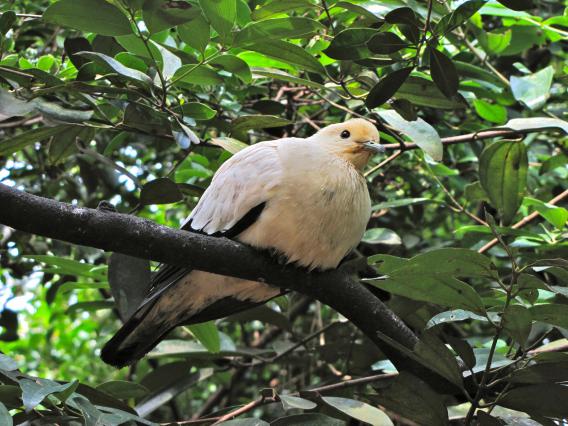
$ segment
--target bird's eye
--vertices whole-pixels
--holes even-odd
[[[342,131],[340,135],[342,137],[340,138],[346,139],[350,137],[350,132],[347,130],[343,130],[345,131]]]

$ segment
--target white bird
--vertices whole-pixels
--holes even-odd
[[[371,202],[362,170],[374,152],[382,152],[377,128],[363,119],[353,119],[343,123],[327,126],[308,138],[288,138],[257,143],[235,154],[220,167],[206,191],[182,228],[217,236],[225,236],[260,249],[268,249],[290,262],[307,268],[324,270],[336,268],[344,257],[360,242],[371,214]],[[281,289],[265,284],[186,268],[164,265],[153,278],[153,287],[145,301],[103,349],[101,355],[105,362],[119,367],[132,363],[146,354],[177,325],[197,323],[223,317],[265,302],[281,293]]]

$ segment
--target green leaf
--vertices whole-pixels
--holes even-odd
[[[325,90],[325,86],[322,85],[316,82],[297,77],[280,70],[270,69],[261,69],[257,68],[252,70],[256,76],[267,77],[275,79],[303,85],[316,89],[321,90]]]
[[[527,206],[532,207],[543,217],[550,223],[554,226],[559,230],[561,230],[565,227],[568,220],[568,210],[562,207],[557,206],[549,204],[537,199],[526,197],[523,200],[523,204]]]
[[[373,52],[379,54],[391,54],[397,52],[402,49],[409,46],[409,44],[403,40],[397,35],[391,32],[384,32],[382,33],[378,33],[371,38],[367,43],[369,50]]]
[[[113,380],[104,383],[96,387],[97,390],[104,392],[116,398],[120,399],[141,398],[147,395],[149,391],[146,387],[136,383],[127,381],[119,380]]]
[[[245,83],[250,84],[252,81],[252,74],[250,69],[248,65],[245,61],[238,57],[230,54],[226,54],[215,58],[208,63],[214,67],[218,67],[226,71],[230,72],[240,79]]]
[[[221,423],[224,426],[269,426],[270,424],[260,419],[252,418],[242,418],[240,419],[236,419],[225,421]]]
[[[106,276],[106,270],[100,271],[95,271],[92,264],[80,262],[75,260],[48,255],[23,255],[22,257],[40,262],[50,266],[56,267],[58,271],[57,273],[64,275],[72,275],[83,276],[98,279],[96,278],[104,279]]]
[[[210,25],[201,14],[199,16],[188,23],[178,26],[178,33],[182,41],[197,50],[203,53],[210,40]]]
[[[484,100],[480,99],[474,99],[474,107],[478,115],[482,118],[493,123],[502,124],[506,121],[507,117],[507,112],[506,108],[500,105],[496,104],[492,104]]]
[[[4,119],[17,116],[24,116],[33,111],[35,107],[33,102],[24,101],[17,98],[12,93],[0,87],[0,118]]]
[[[159,51],[162,59],[160,64],[161,66],[162,74],[165,80],[169,80],[182,65],[182,62],[180,58],[161,45],[150,40],[150,43],[154,45]]]
[[[568,406],[565,401],[568,401],[568,387],[558,384],[547,383],[547,384],[532,385],[515,388],[504,394],[499,400],[499,405],[516,410],[533,414],[537,414],[549,417],[556,417],[563,418],[568,416]]]
[[[507,30],[502,29],[492,32],[480,31],[478,37],[479,42],[487,53],[497,55],[501,53],[508,48],[511,42],[512,38],[512,30]]]
[[[112,36],[124,35],[132,33],[130,23],[127,17],[116,7],[104,0],[60,0],[48,7],[43,16],[44,20],[55,24],[101,35]]]
[[[451,32],[463,24],[485,4],[487,0],[470,0],[463,3],[451,13],[444,15],[436,25],[434,29],[434,34],[441,35]]]
[[[28,146],[64,132],[72,126],[62,125],[52,127],[43,127],[28,131],[9,138],[4,138],[0,143],[0,156],[6,156],[21,150]]]
[[[221,137],[217,138],[212,138],[209,142],[214,145],[221,147],[232,154],[235,154],[241,150],[248,147],[249,145],[236,139],[227,137]]]
[[[463,321],[471,319],[483,321],[489,321],[486,317],[476,314],[472,312],[460,309],[456,309],[458,310],[453,310],[442,312],[434,316],[430,319],[426,325],[426,328],[430,328],[440,324],[444,324],[450,322]]]
[[[447,98],[451,98],[458,93],[459,79],[455,65],[450,58],[440,51],[433,47],[429,47],[430,59],[430,69],[432,78],[434,82],[440,90]]]
[[[8,410],[4,404],[0,402],[0,424],[4,425],[5,426],[13,426],[13,420]]]
[[[505,311],[502,318],[502,324],[504,328],[509,334],[520,346],[524,348],[532,327],[532,317],[530,312],[526,307],[519,305],[510,305]]]
[[[195,18],[200,15],[200,9],[188,2],[182,1],[146,0],[142,8],[144,21],[150,33],[154,34],[159,32],[187,22]]]
[[[252,19],[257,20],[265,19],[277,14],[294,10],[299,9],[314,8],[316,6],[308,0],[288,0],[284,1],[276,0],[262,6],[254,10],[251,15]]]
[[[0,353],[0,370],[9,371],[14,371],[18,369],[18,366],[16,362],[11,358],[6,355]]]
[[[65,312],[67,315],[71,315],[81,311],[86,312],[95,312],[100,310],[113,309],[115,306],[112,301],[89,301],[87,302],[79,302],[69,306]]]
[[[568,381],[568,361],[560,361],[558,362],[545,362],[534,364],[524,368],[514,370],[509,380],[511,383],[525,383],[529,384],[550,383],[559,383]]]
[[[76,386],[76,382],[72,382],[64,384],[60,384],[50,380],[38,378],[34,380],[24,378],[19,381],[19,384],[22,390],[22,401],[27,413],[29,412],[38,405],[49,395],[56,393],[63,392],[71,386]]]
[[[142,205],[163,204],[167,204],[176,202],[182,200],[183,196],[175,183],[168,178],[157,178],[145,184],[141,191],[140,198],[140,202]]]
[[[258,40],[273,39],[293,39],[310,37],[323,29],[323,25],[313,19],[301,17],[288,17],[286,18],[275,18],[251,23],[236,34],[234,40],[234,44],[240,46],[244,46],[258,42]]]
[[[415,354],[419,356],[430,369],[437,372],[449,381],[461,387],[463,383],[462,375],[455,357],[445,344],[435,335],[436,332],[432,329],[427,329],[420,338],[420,340],[414,349]]]
[[[196,120],[208,120],[212,118],[216,115],[216,111],[205,104],[197,102],[190,102],[186,103],[179,107],[185,117],[186,116],[190,117]]]
[[[366,230],[361,241],[368,244],[396,245],[401,245],[402,241],[400,237],[393,231],[389,229],[385,228],[372,228]]]
[[[397,92],[397,99],[405,99],[418,106],[422,106],[430,108],[447,109],[456,109],[465,108],[467,105],[462,97],[456,96],[449,100],[438,88],[432,81],[425,78],[410,76]]]
[[[212,26],[219,34],[223,40],[227,40],[230,38],[231,32],[235,23],[237,15],[236,2],[233,0],[199,0],[199,3],[205,16]]]
[[[245,322],[250,321],[259,321],[277,326],[283,330],[291,331],[291,325],[287,317],[281,313],[274,310],[265,305],[261,305],[254,308],[250,309],[231,315],[227,319],[231,321]]]
[[[372,206],[372,211],[378,211],[384,209],[395,208],[424,203],[431,202],[432,200],[425,198],[402,198],[400,199],[392,200],[379,203]]]
[[[554,67],[549,66],[533,74],[523,77],[511,76],[510,81],[512,93],[516,100],[523,103],[532,110],[537,110],[542,108],[550,96],[550,91],[554,73]]]
[[[312,409],[317,407],[317,404],[309,400],[303,398],[287,395],[279,395],[279,398],[282,403],[284,410],[287,410],[295,408],[299,409],[308,410]]]
[[[324,52],[330,58],[342,60],[350,60],[363,59],[372,56],[372,54],[368,48],[367,43],[377,32],[376,30],[363,28],[350,28],[342,31],[334,37],[329,46]]]
[[[532,316],[533,320],[542,322],[550,324],[559,327],[563,328],[568,329],[568,305],[558,304],[544,304],[542,305],[536,305],[529,308],[530,312]]]
[[[377,408],[363,402],[345,398],[337,397],[322,397],[322,400],[331,406],[353,418],[370,424],[373,426],[394,426],[392,422],[386,414]]]
[[[179,82],[197,85],[214,85],[222,83],[223,80],[215,70],[207,66],[194,64],[183,65],[183,66],[177,70],[171,82]]]
[[[391,385],[385,388],[376,388],[378,395],[376,400],[380,405],[393,412],[420,425],[441,426],[448,425],[448,414],[443,399],[424,382],[420,379],[405,371],[401,371],[398,376],[394,380]]]
[[[528,160],[526,148],[522,142],[498,141],[485,148],[480,157],[479,164],[479,172],[481,184],[491,200],[491,204],[501,212],[502,220],[505,225],[509,224],[513,219],[521,203],[527,180]]]
[[[126,255],[121,253],[112,253],[108,261],[108,278],[110,289],[121,319],[125,320],[131,317],[144,300],[151,285],[151,274],[150,265],[148,260]]]
[[[414,67],[408,67],[393,72],[383,77],[370,91],[365,100],[366,106],[370,109],[380,106],[390,99],[391,97],[395,95],[398,90],[406,80],[412,71]]]
[[[236,118],[231,124],[231,133],[241,133],[251,129],[261,129],[279,127],[285,126],[292,123],[288,120],[280,117],[268,115],[247,115]]]
[[[145,85],[149,86],[153,84],[152,79],[147,75],[137,70],[125,66],[115,59],[102,53],[94,52],[79,52],[77,54],[91,59],[103,66],[111,72],[115,73],[132,81],[142,83]]]
[[[414,27],[418,27],[419,23],[416,14],[412,8],[406,6],[392,10],[385,15],[385,21],[391,24],[401,24],[410,26]]]
[[[506,128],[514,130],[523,131],[557,129],[561,130],[568,135],[568,122],[557,118],[541,117],[531,117],[529,118],[517,118],[509,120],[505,125],[501,126],[501,128]]]
[[[196,339],[210,352],[214,353],[218,353],[221,349],[221,342],[219,333],[217,327],[213,321],[208,321],[208,322],[190,325],[189,324],[188,328]]]
[[[308,71],[311,71],[316,73],[325,74],[325,69],[317,59],[302,48],[294,44],[280,40],[262,40],[254,44],[248,45],[247,49],[261,53],[267,56],[282,60],[291,64],[299,66]]]
[[[441,161],[443,157],[443,147],[441,139],[437,132],[431,125],[426,123],[421,117],[414,121],[407,121],[394,110],[378,111],[379,116],[395,129],[408,137],[436,161]]]

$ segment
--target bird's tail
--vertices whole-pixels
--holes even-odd
[[[259,283],[198,271],[194,271],[142,305],[102,349],[101,357],[104,362],[120,368],[135,362],[156,346],[175,326],[193,324],[224,317],[260,305],[282,293],[279,289]]]

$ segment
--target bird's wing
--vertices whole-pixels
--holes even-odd
[[[229,238],[233,238],[237,236],[255,222],[260,215],[266,203],[270,198],[272,190],[279,184],[282,173],[276,142],[268,141],[259,143],[237,153],[223,164],[214,176],[210,185],[191,214],[182,225],[181,229]],[[150,292],[143,305],[154,300],[166,289],[191,272],[191,268],[164,264],[159,267],[153,278]],[[285,139],[278,142],[285,143]]]

